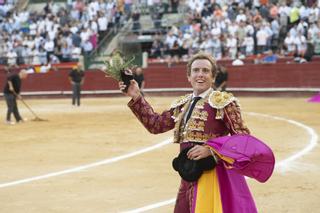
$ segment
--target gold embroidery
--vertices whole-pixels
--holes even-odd
[[[174,122],[177,122],[178,120],[179,112],[180,114],[179,108],[175,108],[173,111],[173,115],[171,116],[174,120]]]
[[[203,99],[199,100],[195,107],[195,109],[204,109],[204,105],[205,105],[206,98],[201,98]]]
[[[204,131],[205,122],[203,121],[197,121],[193,119],[190,119],[188,123],[188,130],[193,131]]]
[[[195,110],[191,118],[198,119],[200,120],[207,121],[208,116],[208,112],[205,111],[201,111]]]
[[[249,130],[244,123],[241,117],[241,114],[237,103],[232,103],[226,107],[226,111],[227,115],[230,120],[229,124],[228,125],[233,131],[235,133],[241,133],[250,134],[250,132]]]
[[[188,95],[182,96],[180,97],[171,104],[171,108],[175,108],[184,104],[190,100],[192,95],[190,94],[186,94]]]
[[[183,139],[182,143],[187,142],[200,142],[204,143],[208,141],[210,138],[214,138],[218,136],[212,133],[208,134],[201,132],[195,132],[189,131],[187,132],[186,133],[184,137],[184,141]]]
[[[175,143],[194,142],[198,142],[203,143],[207,142],[210,138],[214,138],[218,136],[212,133],[205,133],[205,126],[209,115],[209,111],[204,110],[204,106],[208,103],[212,108],[216,109],[216,119],[222,119],[224,114],[232,110],[229,108],[229,104],[233,106],[235,105],[237,100],[232,94],[221,92],[211,91],[206,97],[202,99],[197,103],[187,124],[185,124],[183,119],[185,114],[185,109],[187,109],[190,104],[190,98],[188,101],[184,102],[184,106],[181,108],[178,107],[174,109],[173,117],[175,120],[174,141]],[[238,118],[237,116],[231,120],[237,120]],[[229,125],[228,123],[225,125]]]
[[[236,117],[236,114],[232,114],[230,115],[231,119],[234,119],[235,121]]]
[[[219,109],[223,108],[229,104],[230,103],[237,100],[231,93],[216,91],[214,91],[210,94],[209,99],[209,104],[214,108]]]
[[[216,113],[216,117],[214,118],[219,119],[223,119],[223,115],[224,115],[223,109],[217,109]]]
[[[235,101],[236,103],[237,101],[237,100],[231,93],[216,91],[214,91],[210,94],[209,99],[209,105],[214,108],[217,109],[216,118],[217,119],[223,119],[224,114],[223,109],[225,107],[229,104]]]
[[[181,137],[182,137],[181,135],[184,128],[183,121],[184,116],[186,112],[187,111],[183,109],[186,108],[186,110],[189,106],[191,101],[191,98],[187,103],[181,110],[181,111],[177,112],[179,113],[175,119],[175,128],[173,129],[177,130],[174,132],[174,143],[178,143],[182,140]],[[177,110],[179,110],[178,108]]]

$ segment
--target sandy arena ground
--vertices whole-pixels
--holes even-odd
[[[136,119],[127,107],[128,97],[116,98],[83,98],[81,107],[72,107],[69,99],[25,99],[39,117],[49,119],[48,123],[31,121],[34,116],[19,102],[21,114],[30,119],[26,123],[10,126],[0,122],[0,213],[101,213],[123,212],[155,204],[148,212],[158,212],[165,213],[172,212],[174,204],[171,200],[175,198],[179,182],[179,176],[171,167],[171,161],[179,151],[177,145],[161,143],[171,137],[172,132],[158,135],[150,135]],[[263,184],[251,179],[247,180],[254,195],[259,212],[266,213],[299,213],[304,212],[313,213],[320,212],[320,182],[320,151],[317,138],[320,131],[320,104],[307,103],[305,98],[254,98],[240,97],[244,119],[254,135],[263,140],[274,150],[278,165],[272,177],[267,183]],[[175,97],[154,97],[146,97],[155,107],[155,111],[161,111],[170,105]],[[0,101],[1,122],[5,120],[6,107],[4,100]],[[140,154],[135,152],[160,143],[163,145]],[[168,205],[160,205],[162,201],[167,201]]]

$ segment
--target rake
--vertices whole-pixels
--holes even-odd
[[[44,119],[39,117],[31,108],[24,100],[22,97],[14,92],[14,94],[26,107],[26,109],[27,107],[29,111],[33,114],[35,118],[32,119],[32,121],[48,121],[48,119]]]

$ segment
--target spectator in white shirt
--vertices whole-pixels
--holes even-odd
[[[177,37],[173,35],[173,33],[171,30],[169,31],[168,32],[165,39],[164,44],[168,46],[169,50],[170,49],[172,48],[174,43],[177,39]]]
[[[233,35],[229,34],[227,40],[226,39],[227,54],[231,59],[235,59],[237,55],[237,41],[236,39]]]
[[[238,42],[238,46],[241,53],[241,54],[245,54],[245,46],[242,45],[245,37],[246,37],[245,24],[246,23],[242,21],[239,23],[239,27],[236,33],[236,37]]]
[[[280,26],[283,27],[287,27],[288,23],[288,19],[290,12],[290,8],[283,2],[279,8],[278,13],[280,18],[279,23],[280,21]]]
[[[40,46],[39,50],[39,54],[40,64],[47,64],[48,60],[47,57],[47,53],[45,49],[41,46]]]
[[[55,45],[53,40],[51,39],[47,39],[49,40],[46,40],[44,44],[44,48],[47,54],[47,61],[49,61],[50,57],[50,55],[54,53]]]
[[[314,40],[317,36],[317,35],[320,31],[319,27],[314,23],[313,23],[308,30],[308,39]]]
[[[222,58],[222,44],[220,39],[219,38],[219,37],[214,36],[212,39],[213,50],[213,54],[214,58],[216,58],[218,60]]]
[[[230,22],[232,23],[228,25],[228,34],[232,34],[230,35],[235,36],[238,28],[238,25],[234,22]]]
[[[206,35],[205,38],[200,45],[200,49],[206,53],[210,55],[213,55],[213,45],[212,40],[209,35]]]
[[[286,37],[284,41],[284,45],[286,49],[286,54],[289,55],[293,55],[295,53],[296,49],[295,43],[294,39],[295,39],[293,35],[290,34],[292,33],[288,32]]]
[[[37,65],[40,64],[40,60],[38,48],[35,48],[35,47],[31,50],[32,58],[32,63],[33,65]]]
[[[48,14],[44,21],[45,25],[45,29],[47,33],[48,32],[52,31],[54,23],[53,21],[54,17],[53,18],[52,14]]]
[[[6,56],[7,56],[7,62],[9,66],[12,66],[17,64],[17,53],[11,48],[10,48]]]
[[[257,41],[257,50],[258,54],[260,54],[264,52],[265,50],[266,52],[267,47],[267,43],[269,36],[269,35],[266,30],[262,27],[261,26],[256,35]]]
[[[37,24],[32,20],[30,20],[31,23],[29,25],[29,33],[30,35],[35,36],[37,32]]]
[[[271,44],[273,33],[273,31],[272,30],[269,22],[265,22],[264,25],[264,30],[267,34],[267,44],[266,49],[265,51],[269,50],[271,48]]]
[[[35,46],[35,42],[32,36],[30,35],[28,36],[26,36],[23,41],[23,45],[25,45],[30,49],[31,49]]]
[[[254,40],[251,34],[247,33],[247,34],[243,42],[243,46],[245,46],[245,55],[248,56],[253,55],[254,51]]]
[[[246,22],[245,26],[245,30],[246,34],[250,33],[248,34],[252,35],[254,34],[254,29],[253,25],[249,22]]]
[[[98,33],[99,31],[99,27],[96,21],[96,17],[94,17],[93,20],[89,20],[88,25],[88,27],[93,31],[91,32]]]
[[[108,20],[106,16],[105,16],[103,12],[99,11],[98,14],[98,20],[97,20],[99,32],[99,40],[103,39],[107,32],[108,24]],[[87,40],[82,40],[85,41]]]
[[[298,24],[297,27],[297,31],[304,35],[307,35],[307,30],[309,25],[308,24],[306,21],[301,19]]]
[[[34,39],[34,45],[36,49],[37,47],[37,49],[43,44],[45,40],[44,39],[40,34],[41,33],[37,33],[36,37]]]
[[[309,23],[314,23],[319,20],[320,16],[320,8],[315,5],[317,4],[313,4],[313,5],[310,9],[309,17],[308,19]],[[320,2],[319,0],[318,2]]]
[[[62,45],[61,50],[61,61],[64,62],[70,62],[71,60],[71,54],[72,50],[71,49],[67,43],[68,42],[64,42]]]
[[[81,55],[81,48],[76,46],[71,46],[71,60],[74,62],[78,62]]]
[[[247,18],[245,14],[244,15],[244,11],[245,10],[241,9],[240,8],[239,13],[236,17],[236,22],[238,23],[242,22],[246,22]]]
[[[308,20],[308,18],[310,14],[310,9],[309,7],[305,7],[303,4],[299,9],[299,11],[300,19],[304,20]]]
[[[81,39],[82,43],[83,42],[89,39],[90,37],[90,32],[88,28],[82,28],[80,35]]]
[[[221,33],[221,29],[219,28],[215,22],[212,24],[211,35],[215,37],[220,37]]]
[[[297,37],[295,37],[294,42],[296,46],[297,50],[297,54],[301,57],[303,57],[307,49],[307,42],[305,36],[299,32]]]
[[[82,48],[85,55],[87,55],[91,53],[93,49],[93,46],[91,42],[89,41],[91,40],[88,40],[83,43],[82,44]]]

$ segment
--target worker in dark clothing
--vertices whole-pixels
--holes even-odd
[[[141,67],[137,67],[134,72],[134,74],[133,72],[134,80],[136,80],[140,89],[142,95],[144,95],[144,92],[143,92],[145,84],[144,76],[143,71]]]
[[[16,123],[12,121],[11,120],[11,114],[13,113],[14,116],[17,123],[25,121],[24,120],[20,115],[16,99],[19,98],[20,100],[21,96],[20,95],[22,80],[23,79],[27,78],[28,74],[26,70],[22,69],[18,74],[10,74],[8,77],[3,91],[4,95],[7,105],[8,109],[7,110],[6,120],[6,124],[13,125]]]
[[[225,67],[221,66],[222,65],[217,65],[218,71],[215,79],[214,86],[213,86],[215,90],[220,91],[226,91],[228,77],[228,73]]]
[[[76,65],[69,74],[69,80],[72,86],[72,93],[73,91],[72,98],[72,105],[75,105],[80,106],[80,105],[81,87],[84,82],[84,72],[82,69],[82,68],[81,64]]]

